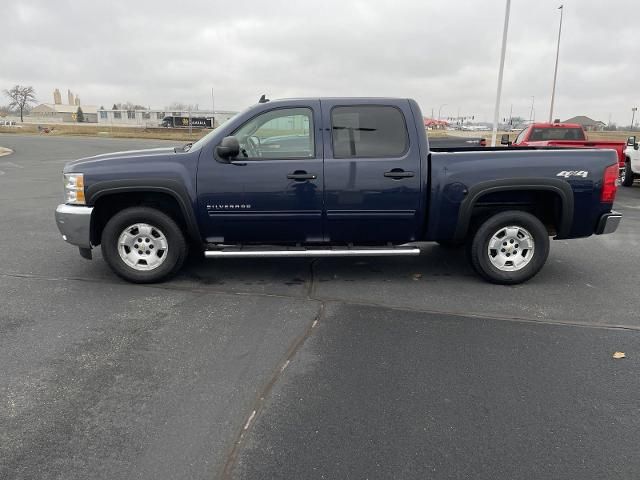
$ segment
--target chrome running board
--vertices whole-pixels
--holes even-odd
[[[278,247],[271,248],[242,246],[244,247],[226,247],[218,249],[210,249],[203,252],[206,258],[236,257],[241,258],[261,258],[284,257],[334,257],[357,256],[361,257],[368,256],[414,256],[420,254],[420,249],[414,246],[382,247],[297,247],[284,248]]]

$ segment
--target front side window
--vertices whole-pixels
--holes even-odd
[[[276,109],[257,116],[247,122],[234,133],[240,144],[241,157],[249,158],[281,159],[294,158],[315,158],[314,136],[312,112],[310,108],[291,108],[289,109]]]
[[[525,128],[518,134],[514,142],[515,144],[519,144],[524,141],[528,128]]]
[[[403,114],[399,109],[391,106],[378,106],[365,105],[357,106],[334,107],[331,112],[333,152],[335,158],[357,158],[396,157],[402,156],[407,150],[409,142],[407,130]]]

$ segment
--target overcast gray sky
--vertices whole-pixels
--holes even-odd
[[[39,101],[52,102],[52,90],[59,87],[65,99],[67,87],[79,94],[84,104],[111,106],[115,102],[130,101],[159,108],[174,102],[197,104],[204,109],[211,106],[211,86],[215,87],[217,109],[238,110],[256,102],[262,92],[273,98],[297,96],[397,96],[416,98],[427,116],[444,104],[441,116],[475,115],[477,120],[491,121],[495,96],[505,0],[420,0],[224,1],[117,1],[20,0],[4,3],[0,55],[0,88],[7,88],[17,83],[35,86]],[[631,107],[640,104],[640,31],[635,0],[513,0],[500,116],[508,116],[511,104],[514,114],[528,118],[533,95],[537,120],[548,118],[560,3],[565,7],[555,118],[584,114],[605,122],[630,123]]]

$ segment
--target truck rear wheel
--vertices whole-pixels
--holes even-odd
[[[470,245],[470,256],[473,267],[482,277],[493,283],[508,285],[521,283],[528,280],[538,273],[546,261],[549,251],[549,235],[546,228],[538,218],[526,212],[518,211],[507,211],[496,214],[484,222],[477,230]]]
[[[187,245],[183,234],[180,228],[172,218],[157,209],[146,207],[132,207],[123,210],[114,215],[107,223],[102,233],[101,246],[103,257],[114,272],[125,280],[136,283],[151,283],[161,281],[176,273],[181,267],[187,255]]]
[[[634,182],[634,174],[631,168],[630,163],[628,160],[626,163],[625,161],[625,167],[621,174],[620,179],[621,184],[626,187],[632,186]]]

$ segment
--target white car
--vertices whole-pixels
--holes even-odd
[[[624,152],[626,160],[625,163],[625,167],[621,172],[620,177],[620,181],[623,186],[632,186],[635,178],[640,178],[640,153],[638,141],[636,136],[630,136],[627,141],[627,146]]]

